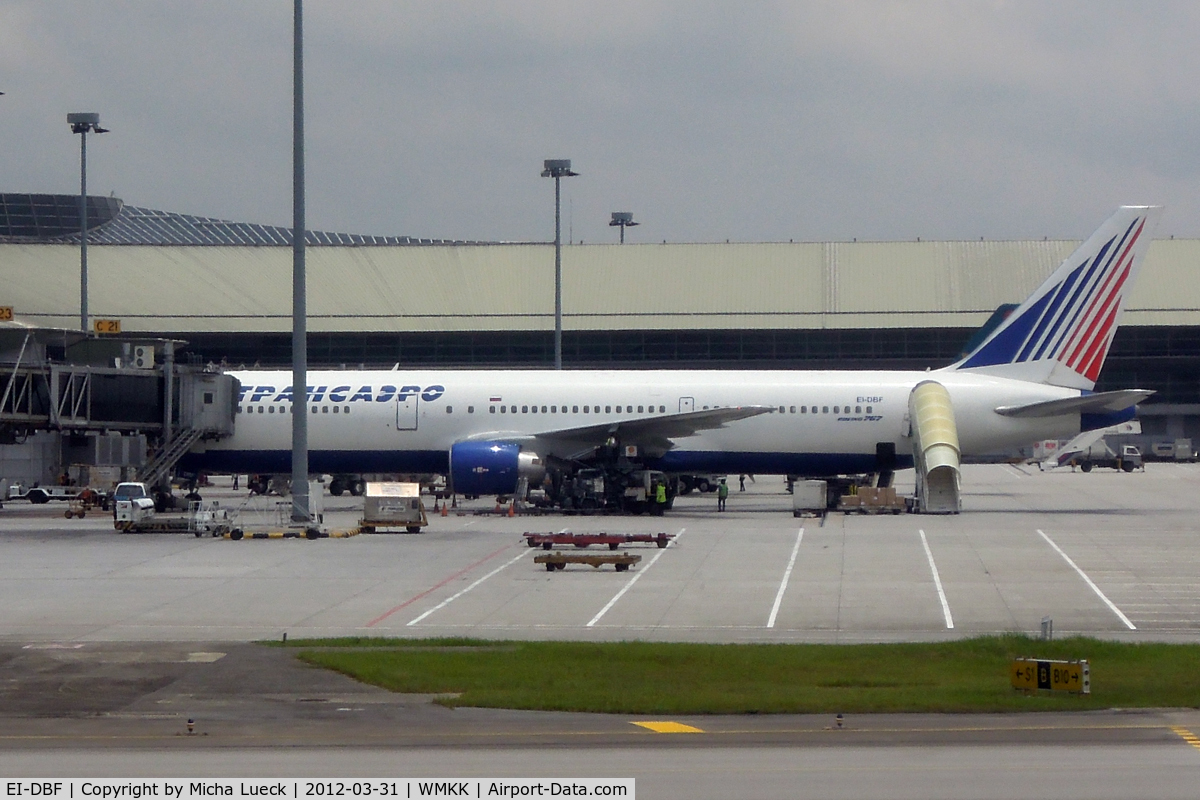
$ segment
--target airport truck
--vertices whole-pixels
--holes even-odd
[[[1070,462],[1079,466],[1080,470],[1086,473],[1091,471],[1095,467],[1105,467],[1127,472],[1144,468],[1144,462],[1141,452],[1136,446],[1129,444],[1121,445],[1119,453],[1101,439],[1073,456]]]
[[[112,503],[115,529],[128,533],[171,533],[190,532],[199,537],[206,533],[217,537],[232,530],[227,509],[218,508],[215,503],[210,508],[204,508],[199,501],[190,501],[187,513],[163,514],[156,511],[155,500],[144,483],[136,482],[122,482],[115,488]]]

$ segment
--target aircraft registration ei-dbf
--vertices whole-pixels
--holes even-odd
[[[365,370],[308,372],[309,463],[312,473],[435,473],[447,475],[454,491],[464,495],[511,495],[523,477],[536,487],[549,475],[558,481],[583,468],[658,470],[670,474],[779,474],[820,477],[892,471],[917,466],[919,478],[946,470],[957,483],[959,459],[1052,438],[1066,438],[1133,418],[1136,404],[1152,393],[1141,389],[1092,393],[1161,211],[1161,206],[1122,206],[969,354],[955,364],[933,371],[617,370]],[[233,371],[241,386],[233,436],[196,445],[179,466],[197,472],[290,473],[292,392],[291,371]]]

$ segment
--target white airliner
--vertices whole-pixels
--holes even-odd
[[[314,473],[446,473],[458,494],[512,494],[522,476],[539,483],[546,470],[561,477],[586,466],[626,471],[639,467],[677,474],[783,474],[812,477],[881,472],[916,466],[922,474],[956,459],[1105,427],[1134,416],[1134,406],[1151,393],[1142,389],[1092,393],[1162,208],[1149,206],[1122,206],[972,352],[956,364],[933,371],[622,370],[618,371],[468,370],[309,371],[309,466]],[[184,469],[215,472],[290,473],[291,371],[234,371],[242,386],[233,436],[197,445],[181,464]]]

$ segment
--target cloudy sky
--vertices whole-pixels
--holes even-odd
[[[630,241],[745,241],[1084,237],[1119,203],[1164,203],[1168,209],[1159,235],[1200,237],[1200,5],[1193,2],[730,2],[639,0],[633,2],[309,0],[305,4],[309,228],[347,232],[490,240],[553,239],[553,184],[539,177],[543,158],[571,158],[580,176],[564,181],[564,222],[575,240],[614,241],[609,212],[630,210],[643,225],[630,231]],[[282,0],[0,0],[0,192],[78,192],[78,140],[64,123],[68,111],[98,111],[110,134],[89,140],[89,188],[134,205],[243,221],[288,225],[291,219],[291,2]]]

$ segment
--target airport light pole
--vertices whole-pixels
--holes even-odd
[[[609,227],[620,227],[620,243],[625,244],[625,231],[626,227],[633,227],[641,224],[634,221],[632,212],[612,212]]]
[[[293,372],[292,403],[292,521],[299,523],[310,523],[308,448],[307,350],[305,248],[306,241],[303,103],[302,0],[294,0],[293,187],[293,319],[292,348]]]
[[[571,161],[567,159],[552,159],[544,161],[544,169],[541,174],[542,177],[552,177],[555,181],[555,335],[554,339],[555,351],[555,370],[562,370],[562,314],[561,279],[561,177],[578,176],[571,169]]]
[[[88,228],[87,224],[86,145],[88,131],[98,134],[109,132],[99,125],[99,113],[87,112],[85,113],[68,113],[67,120],[74,134],[81,134],[81,192],[80,196],[81,242],[80,258],[81,270],[80,328],[85,334],[88,330],[88,276],[87,253]]]

